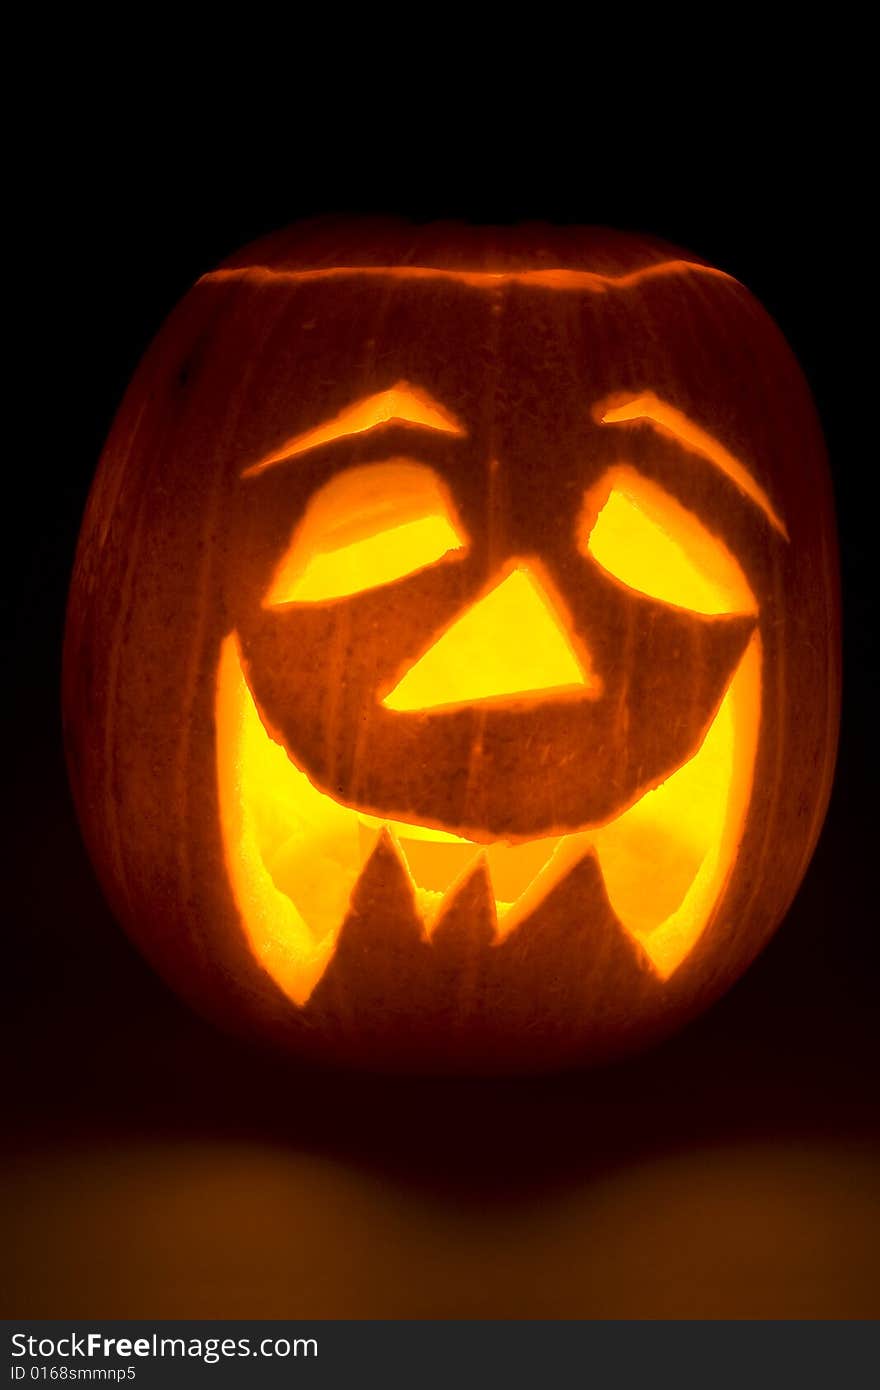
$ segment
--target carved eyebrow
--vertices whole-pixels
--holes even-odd
[[[711,462],[730,478],[746,496],[762,510],[772,525],[785,539],[789,539],[786,526],[775,510],[766,493],[754,479],[743,464],[718,441],[678,409],[662,401],[651,392],[646,392],[613,406],[609,402],[598,404],[594,410],[595,417],[603,424],[624,423],[634,421],[647,422],[663,434],[674,436],[694,452]]]
[[[274,465],[306,451],[340,438],[367,431],[389,422],[402,422],[461,436],[466,432],[455,417],[427,393],[402,380],[391,388],[362,399],[346,407],[335,417],[289,439],[277,449],[242,472],[243,478],[257,475]]]

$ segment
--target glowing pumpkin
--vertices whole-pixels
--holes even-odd
[[[778,331],[749,293],[728,275],[654,242],[602,231],[436,229],[369,225],[300,227],[249,249],[200,281],[171,317],[135,377],[115,423],[88,505],[72,588],[65,662],[65,712],[72,785],[89,849],[116,913],[165,977],[204,1011],[316,1057],[394,1068],[529,1070],[595,1060],[651,1041],[705,1007],[743,971],[783,916],[809,859],[827,805],[838,719],[838,621],[833,511],[821,437],[805,383]]]

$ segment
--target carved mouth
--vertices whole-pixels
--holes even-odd
[[[640,942],[659,978],[667,979],[692,950],[710,918],[735,860],[750,795],[760,713],[761,640],[754,634],[696,754],[664,782],[606,824],[520,843],[482,845],[449,833],[354,810],[316,788],[265,730],[243,673],[236,634],[225,638],[218,672],[216,710],[219,805],[227,871],[247,939],[258,961],[296,1004],[304,1005],[330,960],[356,885],[384,827],[406,871],[428,937],[479,865],[487,869],[495,901],[498,941],[517,929],[585,854],[595,850],[610,903],[622,929]]]

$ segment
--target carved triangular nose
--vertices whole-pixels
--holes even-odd
[[[388,710],[410,711],[484,701],[593,688],[595,682],[576,655],[561,616],[536,578],[524,565],[519,567],[463,614],[403,676],[382,702]]]

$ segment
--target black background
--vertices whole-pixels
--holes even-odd
[[[876,472],[871,367],[860,365],[872,258],[864,158],[826,80],[797,97],[782,94],[747,127],[731,106],[753,108],[749,74],[706,85],[675,125],[660,97],[627,126],[633,74],[607,102],[535,112],[556,83],[544,76],[465,112],[452,74],[412,84],[376,110],[374,86],[351,92],[338,75],[309,100],[248,112],[218,88],[185,116],[169,118],[160,73],[123,107],[124,76],[53,104],[50,140],[22,159],[26,185],[7,283],[23,292],[26,312],[18,363],[31,394],[21,455],[7,462],[6,550],[13,564],[6,596],[9,868],[4,1017],[8,1064],[4,1314],[25,1316],[614,1317],[872,1316],[880,1312],[878,1180],[876,822],[871,762],[877,694],[871,626],[875,523],[867,485]],[[65,597],[82,509],[104,438],[132,370],[171,307],[198,275],[246,241],[296,218],[329,211],[499,221],[595,222],[651,232],[694,251],[747,283],[780,324],[812,384],[827,435],[838,506],[845,608],[845,707],[835,792],[821,841],[793,908],[765,954],[714,1011],[653,1054],[602,1072],[527,1082],[417,1083],[299,1074],[216,1034],[180,1006],[128,945],[103,903],[77,834],[63,771],[58,691]]]

